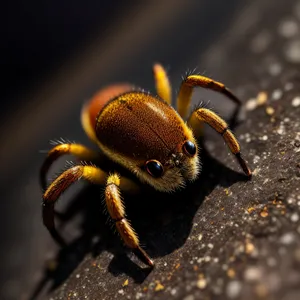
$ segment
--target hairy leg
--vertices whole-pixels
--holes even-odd
[[[251,171],[248,166],[246,162],[243,158],[240,151],[240,146],[238,142],[233,133],[229,130],[226,122],[214,112],[208,109],[204,108],[199,108],[194,111],[189,118],[188,123],[194,130],[195,127],[195,132],[197,132],[197,126],[202,126],[203,121],[209,125],[220,134],[221,134],[223,138],[228,146],[230,150],[235,156],[242,169],[247,176],[251,176]]]

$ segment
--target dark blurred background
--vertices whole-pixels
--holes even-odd
[[[41,191],[38,181],[38,171],[45,155],[39,151],[49,149],[48,140],[63,137],[90,145],[81,128],[79,117],[82,104],[98,89],[108,83],[118,81],[129,81],[153,92],[153,82],[151,69],[153,62],[160,62],[166,66],[174,87],[174,92],[179,85],[182,75],[188,70],[197,67],[198,71],[230,84],[231,80],[221,68],[218,53],[209,62],[205,59],[213,46],[222,37],[227,36],[229,40],[233,32],[226,30],[236,19],[241,17],[240,13],[247,11],[250,1],[213,1],[209,0],[189,1],[91,1],[15,1],[2,4],[0,13],[2,90],[0,115],[1,125],[0,131],[1,147],[1,199],[0,203],[1,253],[1,270],[0,299],[26,299],[31,293],[41,274],[44,261],[56,248],[42,224],[40,213]],[[228,108],[223,105],[218,108],[225,113]],[[199,92],[197,99],[204,96],[204,92]],[[62,161],[57,168],[64,166]]]

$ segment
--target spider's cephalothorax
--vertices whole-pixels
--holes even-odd
[[[132,172],[143,182],[162,192],[171,192],[184,186],[187,181],[195,180],[200,172],[200,166],[199,151],[196,140],[201,132],[200,127],[203,122],[208,124],[222,135],[230,150],[236,157],[246,175],[251,176],[251,172],[240,153],[240,146],[224,120],[207,108],[198,108],[194,110],[185,122],[186,115],[189,110],[193,88],[199,86],[217,91],[225,95],[236,103],[241,103],[223,84],[199,75],[188,75],[183,81],[177,97],[177,112],[171,105],[171,87],[166,73],[161,65],[156,64],[153,69],[158,97],[146,93],[128,84],[119,84],[108,87],[100,91],[83,108],[81,120],[86,133],[100,148],[100,153],[91,150],[80,144],[70,143],[60,143],[50,150],[41,170],[42,185],[46,187],[45,176],[53,161],[64,154],[72,154],[85,162],[93,162],[101,156],[106,157]],[[44,223],[51,233],[58,241],[62,241],[54,226],[54,204],[63,191],[80,178],[84,178],[93,183],[106,185],[105,198],[108,211],[121,237],[127,246],[140,252],[148,264],[152,266],[153,262],[139,244],[138,237],[125,217],[125,207],[120,195],[121,191],[138,190],[137,184],[131,180],[116,173],[109,174],[92,164],[84,163],[70,168],[57,177],[48,187],[43,196],[43,217]]]
[[[102,151],[108,156],[134,173],[142,180],[161,191],[172,191],[184,185],[186,180],[192,180],[196,178],[199,172],[196,141],[191,130],[187,127],[182,119],[171,106],[164,101],[147,93],[134,91],[122,94],[111,101],[101,110],[97,117],[94,125],[99,146]],[[184,150],[186,143],[193,145],[193,153],[189,154]],[[126,120],[125,122],[119,121]]]

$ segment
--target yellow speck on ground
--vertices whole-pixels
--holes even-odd
[[[129,280],[127,278],[122,285],[123,287],[128,286],[129,282]]]
[[[227,196],[231,195],[233,193],[227,188],[225,188],[224,191]]]
[[[262,215],[260,216],[264,218],[268,216],[268,211],[267,207],[263,207],[265,208],[261,211],[260,215]]]
[[[197,282],[197,286],[199,289],[203,289],[207,286],[207,282],[203,274],[201,274],[200,273],[199,278]]]
[[[256,100],[258,105],[261,106],[259,105],[264,105],[267,101],[268,96],[266,92],[262,92],[258,93]]]
[[[249,214],[253,212],[255,209],[254,207],[250,207],[248,208],[247,209],[247,210]]]
[[[155,291],[160,291],[164,289],[164,287],[159,281],[155,282],[157,283],[155,289]]]
[[[234,269],[230,268],[227,270],[227,276],[231,278],[234,278],[236,274]]]
[[[267,107],[266,108],[266,113],[271,116],[272,115],[276,112],[275,111],[273,107],[269,106]]]
[[[251,254],[255,249],[255,246],[250,241],[246,241],[245,247],[245,251],[247,254]]]

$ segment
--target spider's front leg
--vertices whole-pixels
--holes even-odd
[[[46,179],[46,175],[49,169],[55,160],[64,155],[69,154],[74,155],[74,156],[82,161],[94,161],[100,157],[99,153],[90,149],[83,145],[74,143],[63,143],[55,145],[50,151],[49,151],[40,171],[40,182],[43,189],[45,189],[47,185]]]
[[[246,175],[250,177],[252,174],[246,162],[243,158],[240,151],[240,146],[237,140],[234,135],[229,129],[227,124],[224,120],[211,110],[204,108],[199,108],[194,111],[189,118],[188,123],[195,131],[197,134],[197,129],[203,122],[209,125],[220,134],[221,134],[226,143],[231,151],[235,156],[242,169]]]
[[[137,250],[142,256],[144,258],[148,265],[152,267],[154,265],[153,262],[145,251],[140,246],[138,237],[136,233],[126,218],[125,213],[125,208],[120,195],[120,184],[121,180],[118,174],[113,174],[108,177],[106,185],[105,194],[106,205],[111,218],[115,223],[117,229],[121,237],[124,242],[129,248]]]
[[[190,107],[192,94],[194,87],[200,87],[218,92],[224,95],[235,103],[241,106],[241,101],[222,83],[216,81],[210,78],[204,76],[198,75],[188,75],[182,82],[177,98],[177,109],[181,117],[185,118],[187,114]]]

